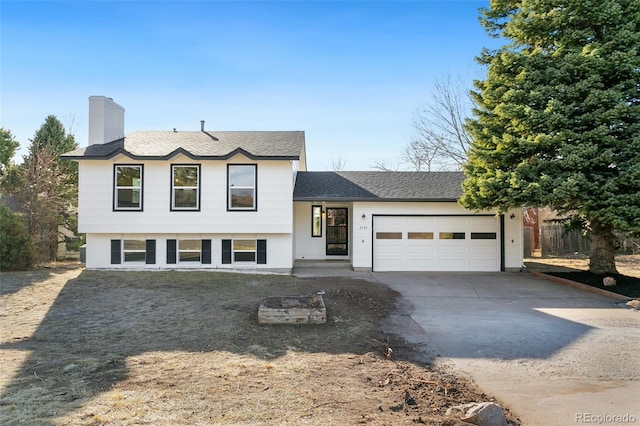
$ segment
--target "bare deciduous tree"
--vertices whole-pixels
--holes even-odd
[[[75,190],[75,186],[63,169],[58,166],[58,156],[50,146],[40,148],[37,154],[27,157],[23,165],[17,168],[17,171],[4,181],[4,189],[18,201],[24,211],[29,233],[31,235],[34,248],[34,253],[37,262],[56,260],[58,241],[58,225],[68,226],[69,197]]]
[[[427,141],[420,139],[414,139],[405,149],[405,151],[402,157],[403,161],[411,166],[412,170],[419,171],[432,171],[432,168],[439,157],[441,151],[439,147],[431,144]]]
[[[442,168],[453,169],[460,169],[466,161],[471,139],[464,126],[466,119],[470,114],[474,103],[466,87],[460,78],[453,79],[450,75],[443,79],[437,79],[433,84],[434,91],[429,102],[415,111],[413,125],[418,134],[416,138],[417,143],[416,149],[410,150],[417,162],[424,157],[431,158],[428,163],[431,167],[437,162]]]
[[[376,170],[388,172],[386,171],[398,171],[400,168],[401,164],[395,164],[390,160],[385,160],[387,159],[383,160],[377,160],[371,167]]]
[[[471,139],[464,126],[465,121],[470,114],[474,104],[468,89],[461,78],[446,77],[434,80],[432,95],[425,104],[414,111],[413,126],[417,134],[406,147],[400,158],[401,166],[408,170],[421,171],[446,170],[460,170],[466,161]],[[379,170],[388,171],[393,169],[388,167],[388,160],[377,161],[372,167]]]
[[[341,156],[336,159],[332,159],[332,170],[335,171],[343,171],[345,167],[346,163],[346,159],[342,156]]]

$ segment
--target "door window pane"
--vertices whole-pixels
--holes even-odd
[[[318,237],[322,236],[322,206],[312,206],[312,237]]]

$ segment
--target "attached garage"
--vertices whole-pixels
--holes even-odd
[[[345,220],[339,223],[341,236],[346,239],[341,247],[340,259],[350,261],[355,271],[463,271],[470,272],[519,270],[522,266],[522,215],[520,209],[509,210],[502,215],[490,210],[476,212],[465,209],[457,202],[462,194],[463,172],[298,172],[294,193],[294,259],[336,260],[333,243],[336,212],[342,211]]]
[[[500,238],[500,219],[495,216],[373,216],[373,271],[497,271],[501,271]]]

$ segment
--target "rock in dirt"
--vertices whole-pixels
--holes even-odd
[[[626,303],[626,306],[632,308],[636,310],[640,310],[640,299],[633,299],[635,300],[631,300]]]
[[[608,276],[604,278],[603,279],[603,285],[608,287],[615,286],[616,284],[616,279],[613,277]]]
[[[63,372],[68,373],[72,371],[76,370],[80,368],[77,364],[72,364],[74,363],[66,365],[63,369]]]
[[[417,404],[416,400],[411,396],[408,390],[405,390],[404,399],[406,405],[411,406],[416,406]]]
[[[482,402],[478,403],[471,403],[450,407],[446,412],[446,416],[453,416],[458,418],[464,422],[480,426],[507,426],[506,418],[502,409],[499,405],[493,402]]]

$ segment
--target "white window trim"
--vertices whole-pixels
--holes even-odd
[[[146,263],[146,240],[132,239],[123,239],[121,243],[121,248],[122,264],[142,264]],[[125,250],[125,241],[143,241],[144,245],[142,249],[130,250]],[[126,260],[126,253],[144,253],[144,259],[140,260],[130,261]]]
[[[232,263],[251,264],[256,264],[257,262],[258,241],[255,239],[240,238],[238,239],[233,239],[231,242],[231,247]],[[253,241],[255,245],[255,250],[235,250],[235,241]],[[235,259],[235,253],[254,253],[254,261],[247,260],[243,260],[237,261]]]
[[[197,239],[187,238],[185,239],[178,239],[176,242],[176,259],[177,263],[190,264],[202,264],[202,241]],[[180,249],[180,241],[198,241],[200,245],[200,250],[184,249]],[[181,253],[199,253],[199,261],[185,261],[181,260]]]
[[[114,167],[114,184],[113,207],[114,211],[142,211],[143,201],[143,165],[139,164],[115,164]],[[119,167],[138,168],[140,172],[139,186],[118,186],[118,175],[117,171]],[[118,189],[139,189],[139,207],[118,207]]]
[[[257,211],[257,164],[229,164],[227,171],[227,189],[228,197],[227,202],[229,211]],[[253,186],[231,186],[231,169],[234,167],[252,167],[254,171],[253,180]],[[253,205],[250,207],[232,207],[232,189],[249,189],[252,191],[252,195]]]
[[[171,166],[171,211],[200,211],[200,195],[201,169],[200,165],[192,164],[176,164]],[[174,172],[176,168],[183,168],[186,167],[197,168],[197,186],[181,186],[175,187]],[[175,206],[176,199],[175,194],[176,189],[196,189],[196,207],[179,207]]]

